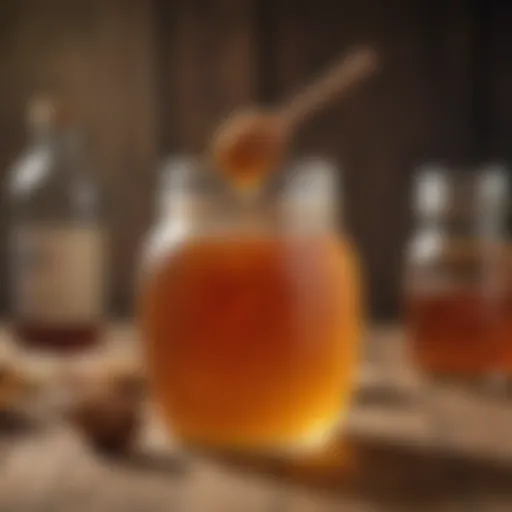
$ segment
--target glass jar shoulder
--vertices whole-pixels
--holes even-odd
[[[180,223],[164,223],[155,227],[146,240],[142,256],[142,269],[152,275],[158,274],[163,267],[167,268],[184,259],[191,261],[199,258],[205,264],[241,271],[246,268],[265,266],[280,268],[288,274],[305,273],[323,268],[325,272],[330,272],[333,278],[360,280],[360,263],[354,244],[349,238],[330,233],[299,235],[290,235],[273,232],[264,232],[242,233],[234,231],[224,230],[202,232],[193,230]]]

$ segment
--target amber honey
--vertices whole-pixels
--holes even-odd
[[[503,343],[506,325],[503,304],[503,297],[499,294],[491,294],[479,289],[458,289],[434,293],[411,293],[408,298],[408,326],[413,356],[420,368],[429,372],[447,374],[482,375],[497,369],[503,356]]]
[[[498,366],[503,372],[510,376],[512,375],[512,274],[509,268],[507,270],[506,279],[504,279],[505,285],[502,310],[503,320],[503,326],[498,359]],[[510,250],[505,256],[510,257]]]
[[[160,260],[149,272],[143,293],[142,308],[142,323],[148,349],[150,372],[157,400],[165,419],[180,438],[192,444],[248,448],[296,447],[321,440],[336,424],[347,408],[353,386],[357,359],[360,322],[358,279],[354,260],[347,245],[328,235],[303,240],[257,236],[239,238],[209,238],[187,243]]]
[[[274,116],[260,113],[250,113],[238,117],[219,133],[214,145],[214,158],[219,170],[228,178],[230,182],[238,188],[246,188],[259,187],[272,171],[275,171],[283,155],[285,142],[278,119]]]

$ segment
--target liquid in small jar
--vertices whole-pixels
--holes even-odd
[[[503,289],[502,312],[503,325],[501,338],[497,360],[497,366],[499,371],[508,376],[512,376],[512,247],[509,243],[505,243],[502,251],[503,263],[503,274],[502,281]]]
[[[478,289],[463,289],[409,295],[407,300],[408,336],[412,344],[411,350],[415,361],[420,368],[428,373],[449,375],[454,374],[466,376],[484,375],[498,368],[504,332],[504,320],[503,297],[499,295],[492,296]]]

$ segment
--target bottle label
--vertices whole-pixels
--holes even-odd
[[[23,226],[14,231],[12,243],[13,253],[13,271],[12,278],[14,315],[26,321],[55,325],[85,323],[98,320],[102,316],[104,305],[105,271],[105,239],[103,231],[98,226],[88,227]]]

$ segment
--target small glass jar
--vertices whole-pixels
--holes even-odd
[[[322,445],[346,413],[355,382],[361,324],[359,297],[360,283],[353,248],[345,236],[338,235],[335,228],[336,207],[333,167],[321,159],[301,161],[281,183],[258,198],[240,198],[229,194],[216,179],[215,174],[191,159],[172,160],[166,168],[161,202],[162,214],[146,245],[140,294],[140,318],[154,392],[165,422],[185,444],[218,449],[260,451],[298,449]]]
[[[449,376],[482,377],[499,369],[503,342],[505,283],[505,269],[503,263],[505,176],[498,168],[487,168],[472,172],[465,170],[451,170],[438,166],[427,166],[418,174],[415,186],[415,209],[416,225],[408,247],[405,290],[406,322],[413,357],[418,367],[428,374]]]

